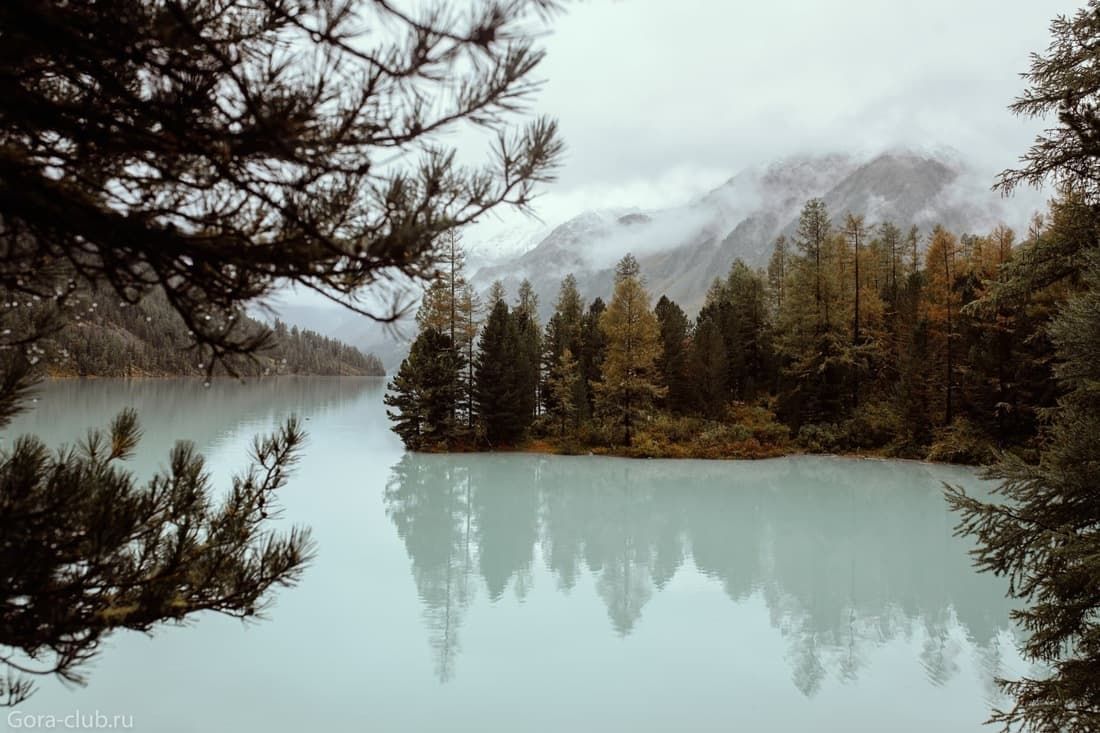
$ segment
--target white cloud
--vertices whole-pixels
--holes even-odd
[[[891,147],[951,147],[989,179],[1021,155],[1043,123],[1015,118],[1005,108],[1024,87],[1018,73],[1027,69],[1029,53],[1047,46],[1049,22],[1056,12],[1071,13],[1079,4],[1063,0],[1040,3],[1006,3],[1001,0],[926,0],[921,3],[878,0],[772,0],[766,3],[719,2],[715,0],[593,0],[568,4],[546,41],[548,57],[538,72],[547,82],[533,109],[557,117],[569,150],[557,184],[545,188],[534,208],[549,225],[591,208],[658,208],[679,204],[746,168],[801,153],[850,152],[863,156]],[[462,151],[474,160],[483,149],[463,136]]]

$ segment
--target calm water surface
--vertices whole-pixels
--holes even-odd
[[[258,382],[124,381],[56,382],[43,388],[35,407],[2,435],[33,431],[55,444],[76,439],[129,404],[139,409],[146,433],[133,470],[146,475],[157,469],[177,437],[197,442],[223,487],[234,470],[244,467],[250,439],[293,412],[305,417],[311,440],[295,477],[284,493],[285,522],[312,526],[321,553],[298,587],[281,591],[267,621],[252,625],[214,616],[149,636],[116,634],[91,669],[89,685],[75,689],[47,679],[20,712],[59,715],[77,710],[132,715],[134,731],[975,731],[999,698],[991,679],[1024,671],[1010,627],[1003,582],[974,573],[939,492],[942,480],[981,488],[968,470],[908,463],[802,458],[754,462],[651,461],[518,455],[423,456],[406,454],[386,424],[380,379],[284,379]]]

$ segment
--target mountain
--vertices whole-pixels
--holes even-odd
[[[685,205],[653,211],[586,211],[553,229],[531,249],[477,271],[472,280],[483,290],[498,278],[512,294],[524,277],[530,279],[540,300],[540,311],[544,318],[550,314],[561,278],[572,272],[584,297],[609,296],[613,280],[613,264],[627,251],[635,253],[653,297],[666,294],[690,312],[698,310],[714,277],[725,274],[738,257],[753,267],[765,267],[777,235],[794,236],[802,204],[812,198],[823,198],[837,226],[849,212],[864,216],[869,226],[889,220],[904,228],[915,225],[926,235],[937,223],[959,233],[991,230],[1005,215],[1002,202],[957,156],[898,150],[861,161],[845,155],[807,156],[787,159],[763,168],[745,170],[715,189]]]
[[[494,265],[521,255],[534,247],[549,233],[550,229],[543,223],[534,219],[521,221],[518,225],[509,226],[488,235],[483,235],[464,243],[466,247],[466,265],[474,273],[481,268]]]
[[[585,299],[611,295],[614,263],[628,250],[637,256],[652,296],[669,295],[691,314],[698,310],[714,277],[723,276],[738,257],[753,267],[765,267],[777,236],[794,237],[801,208],[810,198],[821,197],[839,227],[848,212],[862,214],[870,226],[888,220],[905,229],[914,224],[926,235],[937,222],[957,233],[988,231],[1005,219],[1020,223],[1031,213],[1006,209],[1006,202],[989,190],[990,177],[976,173],[954,153],[894,150],[864,159],[842,154],[793,157],[739,172],[718,187],[682,205],[652,210],[634,208],[589,210],[551,228],[530,220],[486,236],[471,233],[466,240],[468,270],[474,283],[483,293],[498,278],[513,297],[522,279],[530,279],[539,298],[543,321],[550,315],[562,277],[572,272]],[[416,328],[410,317],[395,326],[385,327],[336,306],[287,303],[276,306],[282,320],[331,336],[378,355],[388,370],[396,369]]]

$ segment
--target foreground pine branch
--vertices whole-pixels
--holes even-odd
[[[0,457],[0,661],[9,673],[0,684],[0,701],[14,705],[32,692],[32,678],[52,674],[72,683],[84,682],[82,666],[96,654],[103,639],[118,628],[148,632],[163,624],[183,622],[206,610],[241,618],[256,617],[264,608],[274,587],[295,584],[313,551],[308,531],[296,528],[277,534],[265,522],[275,511],[274,499],[298,458],[304,435],[294,418],[270,436],[256,440],[249,469],[233,478],[230,490],[219,497],[201,456],[189,442],[179,442],[169,455],[168,468],[141,485],[124,464],[138,446],[140,432],[135,411],[120,412],[106,431],[93,431],[77,445],[52,451],[34,436],[19,437]]]

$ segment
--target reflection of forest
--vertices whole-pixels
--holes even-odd
[[[894,638],[919,638],[920,660],[932,682],[940,685],[955,674],[960,631],[982,647],[982,665],[997,666],[997,632],[1007,626],[1008,606],[1001,581],[972,571],[965,544],[952,536],[953,522],[940,493],[942,479],[972,481],[967,474],[918,464],[805,458],[758,462],[641,461],[516,455],[406,455],[395,465],[384,496],[388,512],[410,554],[441,681],[451,678],[458,649],[458,628],[480,580],[493,601],[511,584],[521,595],[530,586],[536,544],[561,589],[570,589],[584,572],[591,572],[616,634],[629,635],[653,593],[660,592],[689,558],[700,572],[719,581],[735,603],[757,593],[767,602],[772,624],[787,638],[794,682],[805,695],[812,695],[828,673],[854,680],[868,649]]]

